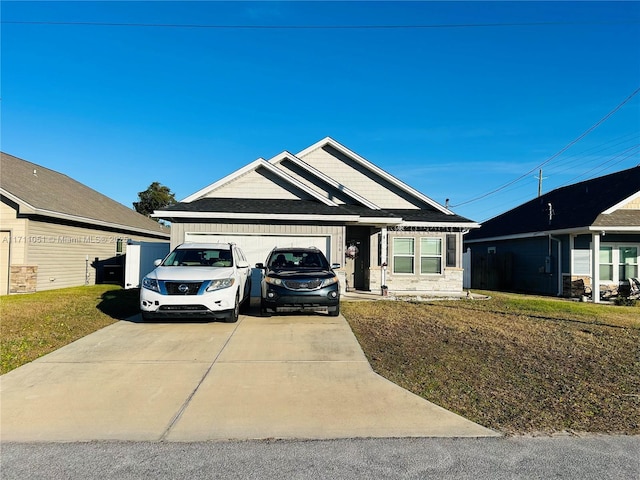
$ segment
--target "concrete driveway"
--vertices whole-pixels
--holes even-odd
[[[280,438],[287,439],[319,439],[365,437],[467,437],[494,436],[498,434],[428,402],[373,373],[345,318],[319,315],[258,317],[242,315],[237,324],[211,323],[145,323],[121,321],[0,377],[1,412],[0,440],[4,442],[117,440],[146,441],[191,441]]]

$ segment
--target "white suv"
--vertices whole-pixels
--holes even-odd
[[[227,322],[237,322],[239,314],[240,306],[250,298],[251,286],[251,270],[242,250],[233,244],[224,243],[218,244],[186,243],[177,247],[163,260],[156,260],[156,268],[143,279],[140,295],[140,305],[143,321],[159,318],[208,318],[223,319]]]

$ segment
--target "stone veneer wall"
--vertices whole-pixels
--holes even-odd
[[[38,267],[37,265],[11,265],[10,270],[10,293],[31,293],[36,292]]]
[[[422,276],[418,277],[414,276],[393,275],[387,269],[386,278],[386,283],[389,295],[400,294],[409,294],[413,293],[438,295],[457,294],[462,293],[463,277],[464,269],[448,267],[444,269],[444,275]],[[381,282],[382,272],[380,267],[375,267],[370,269],[370,290],[373,292],[381,292],[382,283]]]

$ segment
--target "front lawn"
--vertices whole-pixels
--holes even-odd
[[[548,298],[492,293],[490,300],[435,301],[426,303],[384,301],[370,302],[344,302],[342,309],[372,366],[381,375],[428,400],[487,427],[511,434],[552,433],[562,431],[640,434],[640,307],[625,307],[580,303]]]
[[[3,374],[87,335],[116,321],[135,315],[138,311],[138,290],[125,290],[113,285],[95,285],[89,286],[59,289],[22,295],[0,296],[0,373]]]

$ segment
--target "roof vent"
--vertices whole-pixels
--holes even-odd
[[[35,168],[33,171],[33,176],[37,177],[37,171]]]

